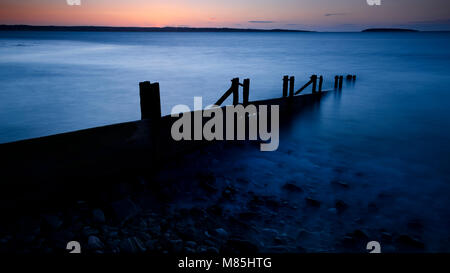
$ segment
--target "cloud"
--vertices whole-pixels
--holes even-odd
[[[410,24],[415,24],[432,25],[450,25],[450,19],[445,19],[441,20],[435,20],[421,21],[417,21],[407,22]]]
[[[326,14],[323,15],[327,17],[334,16],[340,16],[347,15],[347,13],[328,13]]]
[[[284,26],[291,27],[303,27],[303,28],[307,27],[311,27],[312,25],[305,24],[293,23],[288,23],[283,25],[286,25]]]
[[[275,23],[275,21],[269,21],[257,20],[254,20],[250,21],[247,22],[251,23],[270,24]]]

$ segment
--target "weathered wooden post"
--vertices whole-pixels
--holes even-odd
[[[155,83],[151,84],[149,81],[139,82],[140,92],[141,119],[152,119],[157,120],[161,118],[161,113],[160,92],[159,83]]]
[[[323,80],[323,76],[321,75],[319,78],[319,85],[318,90],[320,94],[322,91]]]
[[[335,77],[334,88],[336,91],[338,88],[339,76],[336,75]]]
[[[316,93],[317,81],[317,75],[313,75],[311,76],[312,88],[312,93]]]
[[[249,95],[250,83],[250,79],[244,79],[243,84],[243,104],[246,105],[249,103]]]
[[[293,76],[291,76],[289,82],[290,80],[289,93],[289,97],[293,97],[294,95],[294,91],[295,77]]]
[[[343,83],[343,78],[342,74],[339,78],[339,89],[342,89]]]
[[[234,78],[233,80],[232,78],[232,82],[233,98],[233,105],[238,105],[239,103],[239,78]]]
[[[289,76],[285,75],[283,78],[283,97],[287,97],[288,95],[288,90]]]

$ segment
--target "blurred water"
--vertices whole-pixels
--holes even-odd
[[[352,73],[358,76],[355,86],[345,86],[343,92],[330,94],[321,103],[320,107],[304,113],[281,138],[279,153],[241,153],[232,163],[252,162],[240,175],[281,185],[289,177],[306,185],[323,200],[340,196],[328,187],[331,180],[347,180],[356,191],[340,197],[359,209],[357,215],[365,214],[369,202],[386,205],[382,213],[371,215],[373,223],[382,228],[395,229],[416,216],[430,224],[424,239],[434,243],[436,250],[448,250],[450,221],[449,202],[450,182],[450,33],[96,33],[60,32],[0,32],[0,143],[120,122],[140,119],[138,82],[146,80],[160,82],[163,114],[168,114],[172,106],[181,103],[193,106],[193,96],[203,96],[204,104],[214,103],[228,88],[233,77],[251,78],[250,100],[281,96],[282,75],[295,75],[298,87],[314,73],[325,76],[324,89],[332,87],[334,75]],[[395,199],[385,200],[386,193],[395,194]],[[275,168],[280,168],[284,176],[277,175]],[[272,186],[267,191],[276,192]]]
[[[449,84],[450,33],[411,33],[395,34],[363,33],[89,33],[67,32],[0,32],[0,142],[6,142],[113,123],[139,119],[138,81],[160,81],[163,113],[168,114],[173,105],[181,103],[192,105],[192,96],[203,96],[205,104],[214,102],[230,85],[229,80],[234,77],[251,77],[251,99],[268,98],[281,95],[281,77],[286,74],[296,75],[298,86],[313,73],[324,74],[326,87],[331,86],[333,76],[338,73],[354,73],[358,75],[357,93],[345,94],[340,105],[341,124],[336,129],[344,133],[351,131],[357,135],[375,138],[379,134],[392,139],[407,135],[419,141],[426,135],[432,135],[436,138],[435,142],[444,145],[449,135],[448,123],[450,114],[447,103],[449,96],[446,88]]]

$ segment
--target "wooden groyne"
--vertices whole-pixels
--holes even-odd
[[[141,112],[141,120],[105,126],[4,144],[0,144],[0,152],[2,159],[0,170],[1,182],[0,209],[14,207],[20,202],[33,203],[51,200],[60,201],[84,195],[114,181],[103,178],[110,177],[125,179],[122,174],[135,173],[142,169],[151,172],[156,171],[165,161],[215,141],[175,141],[171,136],[171,128],[176,118],[169,115],[161,117],[160,88],[158,83],[142,82],[140,85]],[[229,96],[233,96],[233,104],[279,105],[281,122],[287,120],[296,112],[306,106],[316,103],[331,90],[322,90],[323,78],[313,75],[307,83],[296,91],[294,87],[294,77],[283,76],[282,96],[278,98],[249,102],[250,80],[246,78],[241,84],[238,78],[233,79],[230,88],[216,103],[219,107]],[[338,90],[342,88],[343,77],[336,77],[334,89]],[[309,94],[298,95],[311,84],[313,91]],[[239,87],[243,88],[243,100],[239,102]],[[204,123],[209,119],[203,118]]]

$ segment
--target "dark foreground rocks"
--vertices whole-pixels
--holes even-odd
[[[252,175],[240,175],[246,171],[242,166],[235,167],[232,172],[211,167],[215,159],[207,152],[202,151],[190,158],[177,162],[156,174],[126,174],[121,177],[106,177],[111,185],[102,189],[100,193],[92,193],[91,198],[58,206],[38,213],[21,214],[7,221],[0,228],[0,253],[68,253],[67,242],[75,241],[80,243],[82,253],[125,253],[129,254],[148,253],[192,253],[225,254],[330,252],[348,252],[367,253],[366,246],[369,241],[380,241],[383,252],[425,252],[429,248],[422,237],[428,225],[420,219],[405,218],[404,225],[388,225],[376,218],[384,211],[391,211],[386,202],[392,202],[392,198],[376,196],[369,200],[354,200],[354,195],[346,195],[359,187],[354,183],[350,184],[338,179],[327,181],[322,188],[316,188],[317,182],[298,179],[281,180],[275,175],[265,177],[263,182],[253,179]]]

